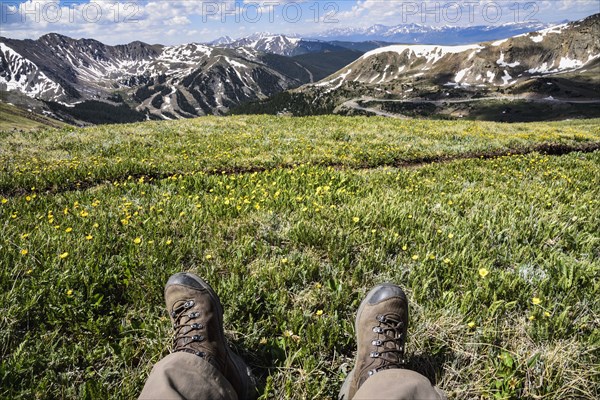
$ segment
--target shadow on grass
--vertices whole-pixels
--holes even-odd
[[[416,354],[408,356],[406,362],[407,360],[406,368],[417,372],[427,377],[434,386],[440,381],[444,371],[443,366],[447,361],[453,357],[453,353],[449,351],[443,351],[435,355],[429,354]]]

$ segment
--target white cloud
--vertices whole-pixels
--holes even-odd
[[[395,0],[358,0],[352,8],[337,15],[343,26],[352,27],[358,26],[367,27],[377,24],[392,25],[411,23],[430,25],[456,25],[460,26],[475,25],[490,25],[514,22],[527,22],[534,21],[553,22],[567,18],[575,20],[600,11],[600,0],[509,0],[409,0],[405,1]]]
[[[184,16],[176,16],[165,21],[166,26],[167,25],[188,25],[191,23],[190,19]]]
[[[283,33],[315,32],[338,27],[366,27],[377,24],[392,25],[415,23],[430,25],[474,25],[522,22],[526,19],[552,22],[564,19],[578,19],[600,11],[600,1],[594,0],[368,0],[327,2],[314,0],[176,0],[172,1],[160,0],[93,0],[80,3],[62,2],[55,0],[29,0],[11,3],[0,0],[0,14],[2,26],[2,35],[17,38],[36,38],[44,33],[57,32],[73,37],[92,37],[109,44],[135,40],[145,40],[153,42],[181,42],[196,34],[185,33],[195,30],[207,41],[223,34],[234,36],[260,31]],[[289,7],[289,17],[295,16],[292,7],[303,6],[304,14],[300,22],[292,23],[281,15],[287,2],[296,4]],[[338,11],[333,14],[327,14],[326,4],[337,3]],[[320,12],[317,24],[313,13],[314,6],[319,8]],[[325,24],[326,16],[340,22]],[[261,15],[260,22],[252,21],[258,11]],[[496,21],[492,18],[498,11],[502,14]],[[450,20],[459,10],[459,18]]]
[[[36,38],[46,33],[57,32],[76,38],[91,37],[109,43],[121,43],[125,40],[141,40],[141,38],[150,38],[154,41],[159,41],[163,34],[176,35],[173,26],[191,26],[193,16],[199,17],[206,13],[210,6],[215,5],[222,7],[233,4],[235,0],[199,1],[164,1],[156,0],[144,2],[127,0],[111,1],[94,0],[82,3],[60,3],[56,0],[27,0],[17,5],[0,3],[0,13],[3,35],[18,38]]]

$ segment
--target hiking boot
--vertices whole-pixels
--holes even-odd
[[[232,352],[226,343],[223,328],[223,309],[218,297],[210,286],[196,275],[189,273],[179,273],[170,277],[165,287],[165,298],[166,306],[170,316],[174,331],[173,352],[183,351],[196,355],[204,359],[218,369],[232,385],[237,393],[240,400],[251,399],[255,397],[255,382],[250,370],[241,358]]]
[[[339,400],[351,400],[362,384],[371,376],[382,370],[397,368],[402,368],[404,364],[404,351],[408,322],[408,302],[405,294],[399,286],[389,283],[384,283],[373,288],[362,302],[358,310],[355,323],[355,329],[357,337],[357,352],[355,365],[352,371],[348,374],[339,394]]]

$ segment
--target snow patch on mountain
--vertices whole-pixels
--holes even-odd
[[[458,83],[462,81],[471,68],[469,67],[459,71],[456,75],[454,79],[454,81]]]
[[[427,63],[435,63],[448,54],[455,54],[470,50],[482,49],[484,47],[478,44],[472,44],[474,45],[450,46],[424,45],[393,45],[375,49],[363,55],[360,59],[366,59],[375,55],[390,52],[401,54],[408,51],[407,55],[410,56],[426,58]]]
[[[562,24],[554,26],[531,33],[526,35],[534,42],[539,43],[543,41],[545,37],[549,34],[560,34],[564,29],[568,27],[569,23],[564,23],[566,24]]]
[[[491,45],[496,47],[499,46],[508,41],[508,39],[502,39],[504,40],[499,40],[492,43],[491,44]]]
[[[338,81],[338,83],[334,86],[328,89],[326,93],[330,91],[332,91],[340,87],[345,81],[348,76],[352,71],[352,69],[348,69],[347,71],[339,75],[333,79],[328,81],[319,83],[314,86],[327,86],[333,83],[334,82]]]
[[[502,52],[501,51],[499,59],[495,63],[502,67],[508,67],[513,68],[520,65],[520,62],[518,61],[512,62],[514,63],[509,63],[505,62],[504,57],[504,53]]]
[[[13,90],[19,91],[30,97],[49,98],[60,98],[65,95],[64,89],[58,84],[53,81],[39,69],[37,65],[21,56],[21,55],[3,43],[0,43],[0,51],[1,55],[0,59],[4,59],[7,61],[5,69],[0,72],[0,90],[4,90],[8,91]]]

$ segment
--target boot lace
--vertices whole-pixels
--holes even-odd
[[[368,375],[370,376],[382,370],[394,368],[401,368],[405,365],[404,354],[404,324],[401,318],[395,314],[388,314],[384,315],[377,315],[376,319],[380,324],[372,328],[373,332],[378,334],[378,338],[373,340],[371,344],[376,347],[376,350],[370,353],[370,357],[376,359],[380,360],[379,366],[368,371]]]
[[[195,305],[194,300],[188,300],[173,307],[171,314],[174,322],[173,325],[174,332],[173,347],[173,352],[184,351],[202,357],[206,356],[204,352],[195,349],[190,346],[191,344],[201,342],[205,340],[205,336],[194,332],[204,329],[204,324],[195,321],[201,314],[197,311],[189,312],[187,311]]]

